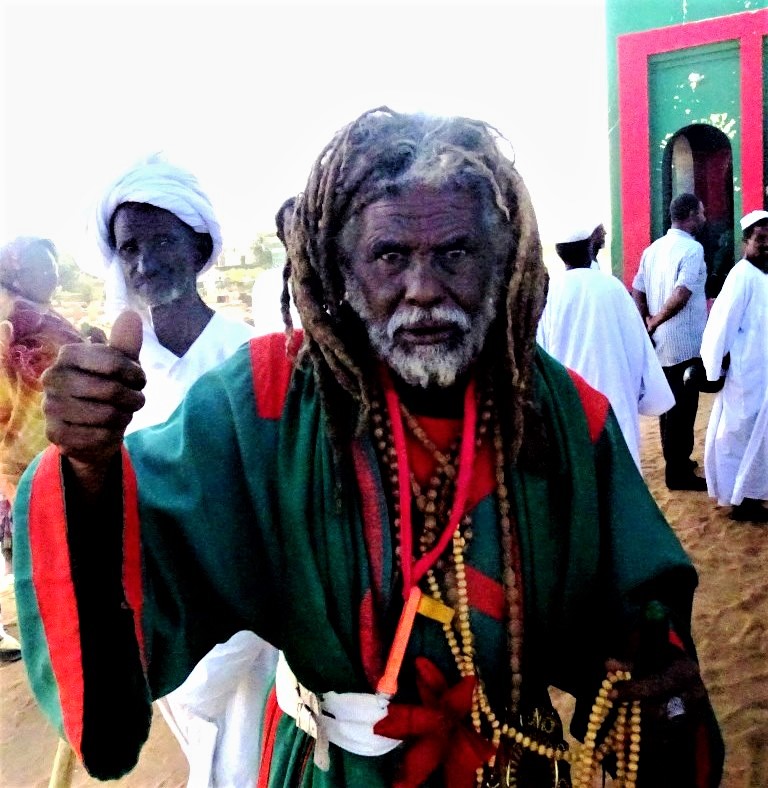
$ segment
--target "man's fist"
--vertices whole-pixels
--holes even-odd
[[[47,423],[47,436],[72,463],[79,476],[100,477],[111,459],[120,449],[125,430],[133,415],[144,403],[143,389],[146,379],[138,361],[142,338],[142,324],[138,314],[129,311],[121,314],[115,322],[108,345],[86,343],[62,346],[56,361],[42,376],[45,395],[43,407]]]

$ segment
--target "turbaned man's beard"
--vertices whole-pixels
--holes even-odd
[[[433,386],[450,387],[467,370],[480,354],[490,327],[495,317],[500,281],[489,282],[488,293],[474,319],[460,307],[437,306],[429,308],[401,305],[388,320],[374,320],[364,295],[357,282],[349,275],[347,282],[347,301],[365,324],[370,342],[377,355],[406,383],[424,388]],[[413,326],[426,321],[456,326],[458,338],[430,345],[416,345],[406,348],[398,343],[395,336],[398,329]]]

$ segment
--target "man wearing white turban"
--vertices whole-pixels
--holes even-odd
[[[199,297],[196,286],[197,277],[213,266],[221,250],[221,231],[210,201],[192,174],[155,155],[140,163],[117,179],[104,193],[97,206],[95,221],[97,241],[103,260],[99,273],[105,281],[108,317],[114,318],[128,306],[141,313],[144,326],[141,362],[147,374],[146,406],[134,415],[129,431],[165,421],[181,400],[189,387],[202,373],[226,359],[243,343],[256,334],[251,327],[215,312]]]
[[[127,172],[108,188],[97,206],[96,221],[97,237],[105,265],[102,273],[107,283],[107,311],[113,317],[128,306],[142,314],[143,338],[140,359],[147,378],[144,407],[135,413],[127,432],[164,422],[200,375],[227,359],[238,347],[258,333],[250,326],[217,313],[201,300],[196,287],[196,278],[214,264],[221,250],[221,232],[211,204],[194,176],[155,155]],[[179,741],[190,764],[189,788],[221,785],[252,788],[257,778],[260,750],[259,732],[267,685],[277,661],[277,651],[253,633],[242,631],[215,647],[199,663],[183,685],[158,702],[163,714]]]
[[[639,414],[659,416],[674,405],[674,398],[639,314],[627,290],[619,280],[596,269],[594,261],[596,235],[600,227],[588,221],[561,228],[555,249],[565,264],[565,271],[551,277],[545,309],[538,325],[537,340],[544,349],[562,363],[583,376],[586,381],[608,398],[618,420],[623,436],[640,471],[640,435]]]

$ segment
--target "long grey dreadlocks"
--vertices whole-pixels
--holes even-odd
[[[401,114],[384,107],[368,111],[336,133],[315,162],[304,193],[299,196],[288,241],[290,278],[296,303],[305,331],[303,353],[310,357],[325,405],[331,437],[338,443],[353,430],[366,426],[375,377],[370,374],[370,351],[360,338],[360,325],[344,297],[344,254],[340,241],[342,230],[366,205],[408,184],[445,185],[476,189],[500,218],[511,238],[504,275],[506,302],[489,334],[483,358],[503,358],[503,365],[486,363],[492,370],[505,431],[506,451],[511,462],[517,461],[530,407],[536,328],[546,298],[547,274],[543,264],[537,226],[528,192],[512,161],[500,153],[498,132],[486,123],[463,118],[440,118]],[[283,319],[290,334],[292,328],[288,307],[287,270],[283,299]]]

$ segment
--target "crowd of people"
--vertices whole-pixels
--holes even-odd
[[[697,574],[642,480],[639,413],[659,416],[668,488],[708,492],[738,520],[768,522],[768,366],[763,338],[768,322],[768,211],[755,210],[743,217],[744,251],[707,316],[704,250],[695,238],[706,218],[696,195],[678,194],[670,205],[671,230],[645,250],[630,292],[595,263],[606,237],[603,224],[589,219],[562,229],[555,248],[566,269],[548,278],[529,192],[491,127],[477,120],[406,115],[378,108],[338,131],[315,162],[304,191],[281,205],[275,221],[288,258],[279,275],[280,302],[265,306],[254,289],[255,326],[227,319],[202,301],[195,284],[221,250],[221,234],[212,204],[193,175],[156,156],[140,163],[104,190],[94,225],[114,324],[107,342],[84,341],[49,308],[55,280],[33,291],[2,257],[2,476],[13,507],[14,569],[23,655],[40,706],[92,775],[112,780],[134,767],[157,702],[190,762],[189,786],[581,786],[605,769],[619,786],[673,785],[690,788],[719,785],[723,756],[721,736],[699,672],[689,621]],[[17,347],[27,310],[35,316],[35,342],[51,323],[55,340],[27,380]],[[721,385],[709,423],[701,478],[691,455],[699,392]],[[21,379],[32,394],[23,409],[37,436],[20,454],[13,383]],[[569,745],[547,687],[556,686],[577,698]]]
[[[766,348],[762,338],[768,325],[765,303],[768,280],[768,211],[752,210],[740,220],[745,255],[725,278],[726,283],[709,310],[705,293],[707,270],[703,247],[695,238],[705,225],[705,206],[694,194],[681,193],[670,204],[670,229],[643,252],[631,291],[637,309],[630,308],[627,290],[614,278],[596,275],[594,222],[581,220],[562,231],[556,250],[565,265],[565,272],[552,278],[537,335],[539,345],[609,398],[625,439],[640,469],[638,414],[658,415],[667,487],[671,490],[707,491],[721,506],[731,506],[731,520],[768,523],[768,389]],[[698,462],[693,459],[695,422],[700,391],[719,392],[712,409],[704,450],[704,477],[696,473]]]

